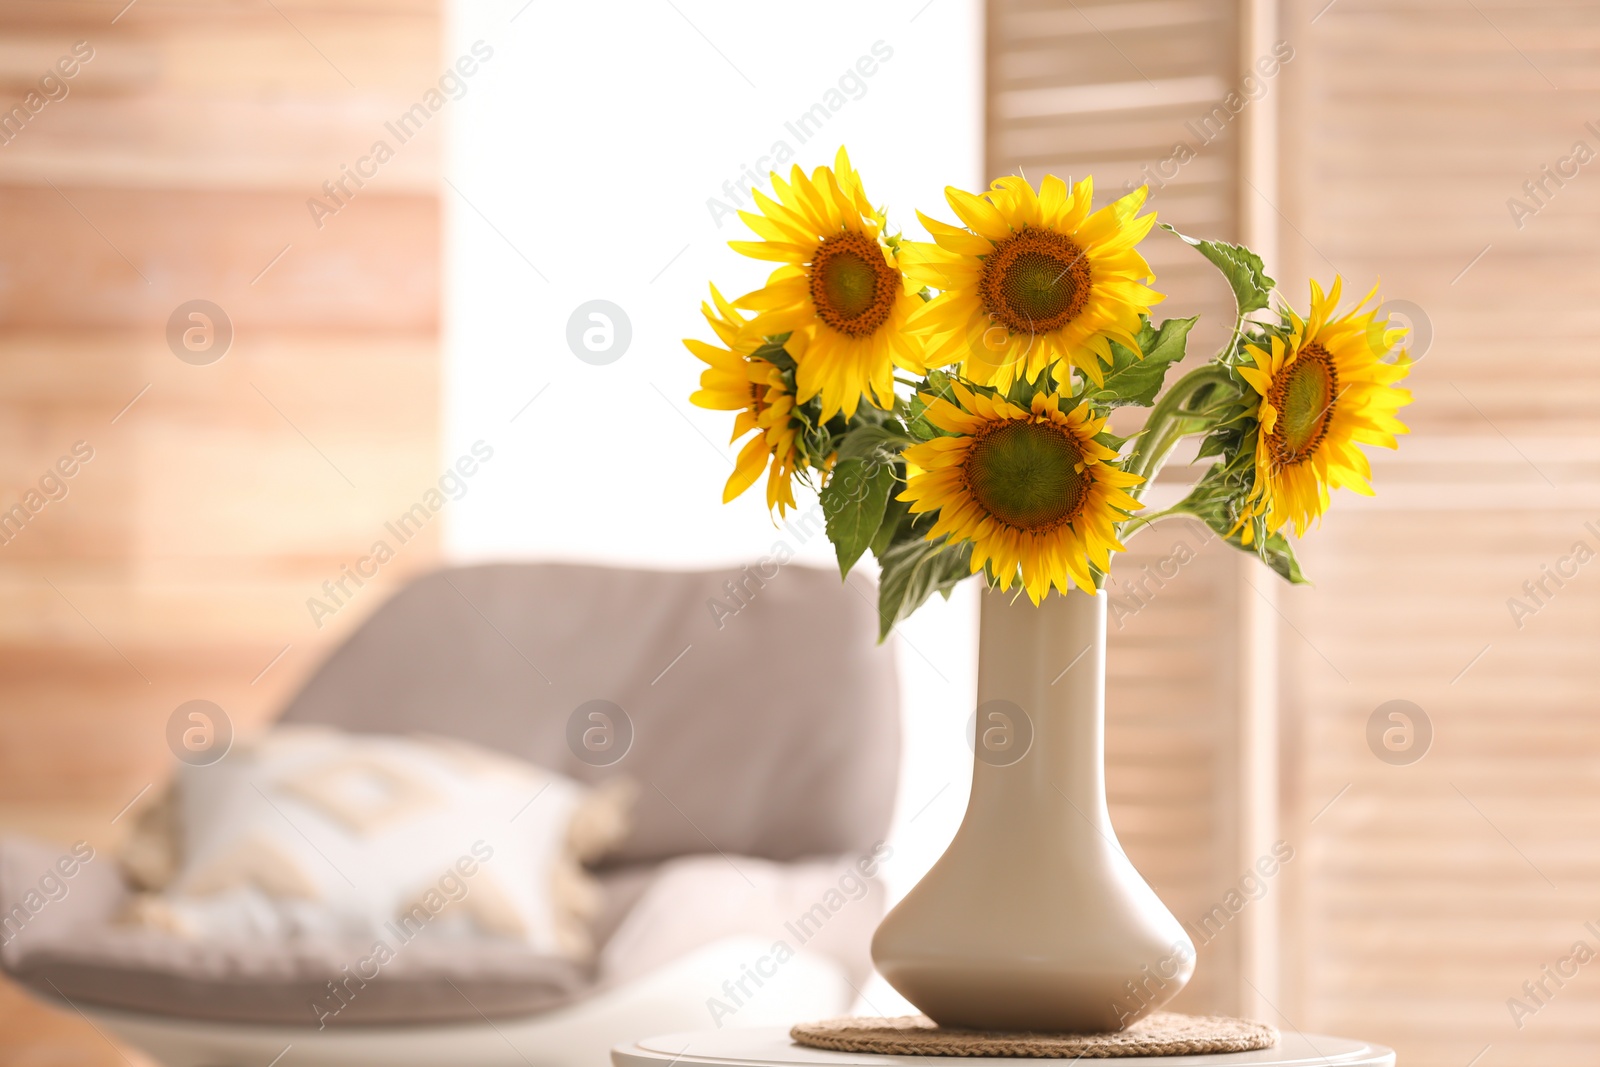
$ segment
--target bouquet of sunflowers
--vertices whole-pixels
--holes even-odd
[[[794,506],[793,481],[816,487],[843,575],[870,550],[881,566],[879,614],[882,636],[930,597],[981,571],[993,589],[1019,585],[1036,604],[1053,589],[1097,591],[1130,534],[1166,515],[1191,515],[1292,582],[1304,582],[1283,526],[1298,536],[1327,510],[1332,487],[1370,495],[1370,467],[1358,444],[1395,448],[1409,359],[1399,346],[1406,331],[1377,318],[1373,292],[1340,315],[1341,280],[1325,291],[1313,281],[1308,315],[1282,306],[1260,319],[1275,287],[1257,255],[1240,246],[1176,235],[1221,270],[1237,301],[1231,337],[1215,356],[1167,384],[1197,317],[1151,321],[1153,271],[1136,248],[1156,223],[1143,187],[1094,211],[1092,180],[1000,178],[984,194],[945,190],[959,226],[917,214],[935,243],[913,242],[890,233],[841,147],[833,167],[772,177],[773,196],[753,193],[759,212],[740,212],[759,240],[729,242],[738,253],[780,264],[764,286],[729,303],[713,286],[703,313],[721,344],[684,342],[707,366],[693,403],[736,413],[732,441],[747,436],[723,496],[731,501],[766,473],[767,504],[781,515]],[[1211,465],[1178,503],[1149,514],[1140,499],[1180,440],[1192,435]],[[1111,410],[1130,405],[1151,408],[1141,431],[1123,438],[1106,429]]]

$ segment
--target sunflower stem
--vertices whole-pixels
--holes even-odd
[[[1221,364],[1210,362],[1183,375],[1156,403],[1124,466],[1125,470],[1142,477],[1144,481],[1128,489],[1129,494],[1140,500],[1153,482],[1176,444],[1185,436],[1206,431],[1211,425],[1197,419],[1198,414],[1184,410],[1185,403],[1207,385],[1231,383],[1231,371]]]
[[[1243,326],[1245,322],[1245,317],[1243,313],[1236,315],[1233,330],[1228,341],[1218,352],[1212,361],[1219,363],[1232,354],[1242,335]]]
[[[1168,508],[1152,512],[1142,513],[1125,521],[1119,531],[1119,539],[1125,547],[1133,535],[1165,518],[1187,513],[1181,502]]]

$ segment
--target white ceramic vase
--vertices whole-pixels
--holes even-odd
[[[1110,825],[1104,783],[1104,704],[1106,595],[1050,595],[1037,608],[1022,595],[985,592],[982,605],[974,777],[967,813],[947,852],[880,924],[871,946],[876,967],[897,990],[941,1026],[1037,1032],[1099,1032],[1120,1030],[1173,998],[1194,972],[1195,949],[1183,928],[1127,859]]]

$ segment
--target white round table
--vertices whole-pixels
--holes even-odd
[[[869,1053],[848,1053],[804,1047],[793,1042],[785,1029],[775,1028],[725,1029],[666,1034],[612,1049],[614,1067],[883,1067],[915,1061],[922,1067],[938,1060],[948,1060],[951,1067],[1016,1067],[1019,1058],[900,1056]],[[1248,1052],[1168,1057],[1122,1057],[1099,1061],[1117,1067],[1299,1067],[1394,1067],[1396,1054],[1388,1048],[1350,1039],[1285,1032],[1276,1048]],[[1033,1062],[1071,1064],[1074,1060],[1033,1060]]]

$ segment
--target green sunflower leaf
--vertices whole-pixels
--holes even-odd
[[[898,479],[891,491],[882,522],[877,533],[873,538],[870,547],[875,558],[881,563],[886,552],[896,541],[903,526],[907,525],[911,503],[897,499],[905,487],[903,479],[904,475],[903,467],[897,474]]]
[[[954,394],[951,384],[951,377],[943,371],[930,370],[925,378],[924,385],[909,401],[906,427],[909,433],[916,441],[925,441],[945,434],[942,430],[932,424],[926,417],[927,404],[923,399],[924,393],[954,401]]]
[[[894,466],[874,459],[853,458],[839,461],[820,495],[827,535],[835,547],[842,577],[846,575],[870,546],[883,521],[891,488],[896,484]]]
[[[1214,456],[1222,456],[1228,451],[1231,443],[1224,435],[1213,433],[1204,437],[1195,458],[1197,460]]]
[[[769,337],[751,354],[774,364],[782,371],[792,374],[796,366],[794,359],[787,351],[785,345],[791,335],[787,332]]]
[[[1245,464],[1236,456],[1234,461],[1213,466],[1173,510],[1194,516],[1202,521],[1229,544],[1242,551],[1253,553],[1281,577],[1292,584],[1310,584],[1301,570],[1291,544],[1282,532],[1267,534],[1265,520],[1258,516],[1248,521],[1253,535],[1250,546],[1243,543],[1243,526],[1237,530],[1240,506],[1249,488],[1248,471],[1253,465],[1253,456]]]
[[[1127,442],[1133,439],[1132,436],[1121,436],[1105,431],[1095,436],[1094,440],[1115,452],[1120,453]]]
[[[944,537],[935,542],[918,539],[894,543],[879,557],[882,567],[879,583],[879,603],[880,643],[887,638],[894,626],[909,616],[936,592],[945,595],[970,574],[971,543],[966,541],[952,547]]]
[[[1055,387],[1047,374],[1041,373],[1034,381],[1030,382],[1020,377],[1014,381],[1005,395],[1005,399],[1010,403],[1025,410],[1030,409],[1035,396],[1052,392]]]
[[[1258,556],[1274,571],[1281,577],[1292,584],[1311,584],[1301,571],[1292,546],[1280,530],[1264,538],[1257,537],[1255,549]]]
[[[915,443],[897,420],[887,419],[881,423],[865,423],[851,427],[836,443],[838,457],[842,460],[849,459],[886,458],[897,459],[900,452],[906,447]]]
[[[1148,407],[1154,404],[1169,369],[1185,357],[1187,334],[1198,320],[1197,316],[1184,319],[1167,319],[1155,330],[1146,319],[1137,338],[1142,352],[1136,354],[1114,341],[1111,345],[1113,364],[1105,370],[1103,383],[1099,386],[1089,383],[1085,395],[1090,399],[1109,407],[1134,405]]]
[[[1189,237],[1167,224],[1161,223],[1162,227],[1196,249],[1222,273],[1233,290],[1241,317],[1253,311],[1268,307],[1270,293],[1277,283],[1265,273],[1263,261],[1257,254],[1244,246]]]

